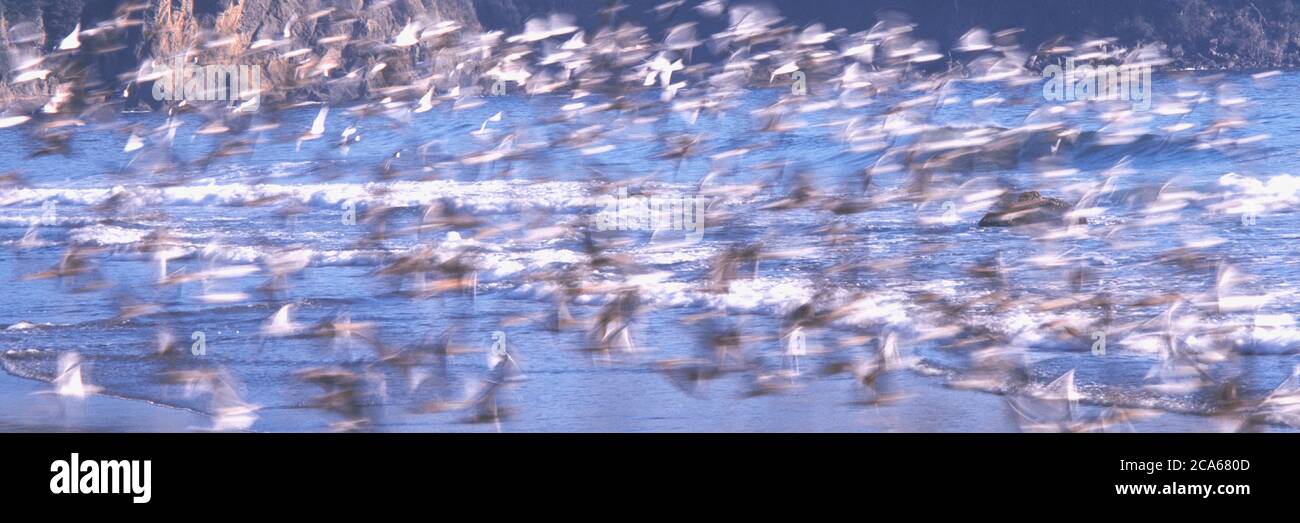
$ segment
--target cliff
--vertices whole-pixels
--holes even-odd
[[[656,0],[254,0],[0,0],[0,99],[13,101],[55,94],[57,79],[72,77],[87,85],[121,86],[179,55],[198,63],[254,56],[273,84],[291,87],[279,95],[305,99],[348,99],[409,80],[410,64],[435,62],[460,74],[474,73],[456,68],[457,57],[428,52],[428,47],[393,49],[391,42],[414,23],[423,32],[435,27],[448,38],[494,30],[519,31],[529,19],[557,12],[574,14],[577,25],[590,29],[630,22],[649,28],[649,37],[661,39],[669,26],[695,21],[702,36],[724,29],[726,17],[702,16],[701,1],[667,2]],[[1114,36],[1124,45],[1162,41],[1175,68],[1250,69],[1300,66],[1300,10],[1294,0],[1268,2],[1192,0],[872,0],[838,1],[770,0],[788,22],[801,26],[817,23],[854,32],[871,27],[883,11],[896,10],[910,14],[917,36],[947,46],[972,27],[1025,29],[1021,42],[1032,46],[1060,36],[1071,38]],[[82,31],[76,57],[45,61],[57,66],[45,69],[31,62],[57,55],[62,41],[79,26]],[[128,105],[149,102],[139,93],[127,92]],[[331,82],[303,81],[314,74]],[[336,78],[341,70],[354,73],[345,79]]]
[[[6,50],[0,58],[0,98],[53,91],[48,81],[15,82],[15,69],[25,62],[57,51],[60,41],[80,26],[82,61],[70,72],[75,75],[88,74],[112,84],[155,62],[170,65],[174,56],[187,56],[191,62],[219,63],[230,57],[247,55],[256,42],[270,43],[258,59],[271,81],[290,82],[305,58],[285,55],[287,50],[308,49],[307,59],[349,69],[367,67],[372,59],[365,51],[368,43],[392,40],[410,21],[451,21],[470,31],[482,30],[470,0],[395,0],[380,2],[364,0],[151,0],[132,2],[125,0],[0,0],[0,44]],[[324,95],[317,86],[303,90],[302,96],[317,97]],[[347,38],[341,45],[320,45],[331,36]],[[132,102],[140,101],[139,93],[127,93]],[[93,33],[106,26],[110,30]]]

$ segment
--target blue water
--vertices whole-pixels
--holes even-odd
[[[790,99],[779,89],[755,90],[699,113],[672,111],[650,94],[623,110],[576,114],[565,96],[470,98],[480,106],[384,117],[330,108],[323,138],[299,142],[320,109],[312,106],[252,119],[278,128],[241,134],[197,134],[204,122],[194,114],[175,116],[175,138],[167,141],[165,114],[126,114],[111,122],[89,122],[71,132],[67,152],[39,156],[30,125],[0,130],[0,172],[15,171],[26,185],[0,187],[0,269],[10,298],[0,302],[0,325],[34,324],[0,331],[0,353],[10,374],[49,381],[63,352],[82,355],[86,379],[111,395],[213,415],[213,395],[165,381],[176,370],[222,369],[242,402],[259,407],[251,431],[329,430],[352,418],[373,430],[665,431],[1017,430],[1008,383],[972,379],[978,348],[1011,349],[1036,388],[1073,369],[1082,409],[1146,408],[1154,430],[1215,430],[1215,387],[1235,382],[1243,399],[1260,400],[1291,376],[1300,342],[1295,293],[1300,179],[1294,179],[1300,115],[1294,96],[1300,74],[1287,73],[1261,83],[1248,75],[1157,77],[1152,110],[1111,121],[1095,107],[1050,117],[1035,85],[1013,94],[988,85],[959,83],[946,87],[942,103],[891,115],[892,98],[853,108]],[[590,222],[607,181],[647,192],[714,199],[701,243],[682,243],[680,233],[603,232],[634,269],[595,271],[589,282],[606,284],[569,304],[577,325],[556,330],[554,272],[575,269],[587,258],[581,233],[547,229]],[[975,225],[994,200],[971,197],[996,188],[1038,191],[1074,202],[1098,187],[1097,214],[1072,231],[982,228]],[[381,269],[423,245],[440,261],[468,248],[478,261],[477,281],[471,287],[413,297],[414,277],[381,275]],[[686,394],[659,370],[663,361],[712,354],[705,340],[718,327],[742,333],[746,365]],[[819,365],[872,354],[887,335],[895,338],[904,361],[883,379],[899,398],[894,403],[861,405],[859,387],[849,375],[819,376]],[[424,404],[468,398],[488,379],[493,332],[504,332],[518,371],[503,384],[497,402],[508,413],[486,423],[467,423],[467,409],[422,413]],[[922,154],[905,169],[902,148],[959,137],[976,129],[1022,138],[1008,154],[946,168]],[[642,306],[629,331],[636,350],[592,355],[589,328],[617,285],[637,287]],[[809,352],[796,375],[782,352],[782,319],[801,304],[833,310],[861,297],[853,313],[806,329]],[[1184,391],[1151,372],[1161,364],[1161,331],[1198,354],[1210,381]],[[369,324],[367,339],[269,335],[263,327],[284,305],[303,328],[344,317]],[[468,352],[412,367],[426,378],[413,388],[410,370],[379,361],[382,352],[445,336]],[[321,408],[322,388],[301,378],[301,370],[342,368],[360,379],[351,413]],[[727,247],[755,245],[770,255],[720,293],[709,286],[709,274]],[[1090,353],[1099,306],[1043,307],[1054,299],[1101,295],[1114,301],[1105,356]],[[770,209],[802,183],[829,201],[873,204],[861,213],[837,214],[820,208]],[[1083,131],[1073,143],[1054,143],[1023,127],[1049,118]],[[57,265],[71,247],[95,268],[74,277],[31,279]],[[414,229],[434,203],[480,222]],[[163,285],[159,274],[192,275],[244,266],[249,274]],[[1189,114],[1161,115],[1159,108],[1190,92],[1203,93]],[[782,132],[766,131],[760,109],[786,107]],[[1267,296],[1224,312],[1208,296]],[[664,157],[672,142],[692,136],[699,141],[684,159]],[[162,268],[151,239],[163,230],[174,252]],[[1000,256],[1004,283],[970,272]],[[306,266],[273,278],[271,261],[300,258]],[[180,355],[156,355],[162,332],[172,334]],[[899,120],[932,126],[913,135],[881,124]],[[1184,304],[1137,306],[1146,297],[1177,294]],[[917,171],[930,174],[930,194],[909,193]],[[1216,284],[1229,266],[1241,278],[1218,295]],[[994,333],[999,342],[966,347],[976,332]],[[960,313],[944,312],[934,299],[972,304]],[[778,392],[754,396],[756,382],[780,381]],[[195,332],[204,333],[206,354],[189,353]],[[1011,102],[977,108],[970,102],[996,95]],[[1004,307],[978,299],[996,291],[1010,298]],[[341,148],[339,135],[350,126],[361,138]],[[145,138],[142,149],[123,151],[132,132]],[[955,221],[942,220],[946,202],[959,212]],[[123,306],[153,306],[124,319]],[[1242,122],[1217,133],[1210,126],[1234,119]],[[1231,95],[1247,99],[1243,105],[1220,104]],[[343,223],[352,204],[358,223]],[[227,304],[211,300],[244,292]],[[363,218],[387,208],[381,221]]]

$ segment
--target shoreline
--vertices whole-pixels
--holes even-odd
[[[90,395],[83,399],[63,398],[42,392],[49,390],[49,385],[43,381],[16,376],[6,371],[0,371],[0,432],[152,432],[161,433],[190,432],[210,425],[211,421],[205,416],[196,412],[159,405],[145,401],[100,394]]]
[[[707,413],[737,399],[722,396],[703,400],[714,405],[675,412],[658,426],[645,426],[640,421],[621,429],[636,432],[734,432],[738,431],[781,432],[976,432],[1013,433],[1022,432],[1001,394],[952,387],[909,373],[896,377],[904,393],[894,400],[863,410],[841,411],[847,406],[837,401],[817,405],[805,416],[779,420],[762,420],[743,415],[718,420]],[[200,413],[141,400],[96,393],[83,399],[61,398],[41,392],[49,389],[45,382],[0,371],[0,432],[43,432],[158,433],[207,432],[212,419]],[[499,428],[492,424],[467,424],[443,415],[402,415],[400,407],[389,406],[382,422],[372,428],[377,432],[549,432],[547,420],[523,418],[503,421]],[[330,418],[312,409],[272,408],[262,410],[252,431],[272,433],[328,432]],[[1196,415],[1162,412],[1158,416],[1133,422],[1133,432],[1215,432],[1214,419]],[[839,387],[822,383],[798,395],[745,400],[810,407],[809,399],[843,394]],[[566,429],[578,432],[605,432],[624,420],[591,418],[579,421],[569,420]],[[1286,427],[1269,427],[1268,432],[1287,431]],[[837,412],[829,419],[819,418]]]

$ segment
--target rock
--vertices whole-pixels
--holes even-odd
[[[362,98],[375,90],[411,83],[410,72],[452,74],[439,68],[438,59],[458,66],[454,56],[440,56],[429,42],[419,50],[395,51],[389,43],[410,23],[456,22],[467,34],[497,30],[519,32],[529,19],[559,12],[576,16],[577,23],[590,34],[607,25],[651,25],[657,41],[668,24],[698,23],[702,31],[722,30],[728,16],[703,16],[695,9],[680,6],[666,13],[655,6],[673,4],[659,0],[263,0],[0,0],[0,101],[13,113],[15,99],[35,107],[19,107],[22,114],[42,107],[69,73],[90,76],[81,80],[119,93],[152,60],[166,66],[177,56],[187,56],[201,64],[222,64],[242,60],[264,67],[263,81],[277,87],[268,99],[339,101]],[[1289,44],[1283,52],[1267,52],[1267,42],[1255,37],[1260,10],[1253,4],[1198,12],[1196,25],[1221,29],[1190,37],[1167,24],[1146,25],[1143,34],[1116,35],[1123,39],[1179,41],[1171,66],[1213,69],[1244,67],[1275,68],[1297,63],[1297,47]],[[980,0],[912,0],[909,7],[923,28],[949,42],[975,25],[1000,26],[1005,10],[982,9]],[[891,0],[865,0],[853,2],[808,2],[804,0],[766,0],[795,24],[842,23],[849,32],[868,29],[874,22],[872,14],[899,2]],[[131,28],[102,37],[82,36],[83,61],[70,71],[56,71],[46,79],[13,83],[18,62],[46,55],[79,24],[88,29],[121,16]],[[1019,16],[1036,22],[1030,32],[1053,34],[1077,25],[1061,17],[1061,2],[1005,0]],[[299,82],[301,65],[317,60],[336,65],[333,80],[347,72],[368,71],[383,61],[384,71],[343,85]],[[1118,13],[1107,11],[1106,19],[1146,19],[1169,8],[1129,1]],[[1294,26],[1298,16],[1282,6],[1262,11],[1287,28]],[[127,106],[160,105],[142,88],[127,93]],[[245,54],[255,42],[284,41],[267,51]],[[1036,71],[1049,63],[1049,57],[1034,53],[1028,61]],[[284,59],[280,53],[308,48],[307,55]],[[1280,41],[1293,41],[1295,31],[1283,30]],[[228,45],[208,46],[220,37],[232,37]],[[320,40],[341,36],[347,39],[326,45]],[[472,78],[475,71],[454,71]],[[974,18],[954,15],[966,11]]]
[[[984,216],[978,224],[982,227],[1010,227],[1040,223],[1049,223],[1055,221],[1064,223],[1065,216],[1074,206],[1058,198],[1044,197],[1037,191],[1028,191],[1020,194],[1015,202],[1003,203],[1000,209],[991,211]],[[1086,218],[1079,218],[1077,224],[1087,224]]]

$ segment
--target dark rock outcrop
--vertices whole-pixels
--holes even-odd
[[[987,213],[978,224],[982,227],[1010,227],[1042,223],[1065,223],[1067,214],[1072,210],[1073,206],[1067,202],[1058,198],[1044,197],[1037,191],[1028,191],[1020,194],[1015,202],[1004,202],[999,209]],[[1078,218],[1077,223],[1086,224],[1086,219]]]
[[[403,60],[375,52],[414,21],[428,27],[439,22],[453,22],[466,32],[482,32],[474,0],[171,0],[98,0],[94,2],[23,0],[0,0],[0,100],[14,100],[52,95],[69,71],[55,70],[45,79],[16,83],[14,68],[18,63],[53,54],[60,41],[79,26],[83,32],[77,81],[122,85],[144,67],[171,65],[174,58],[182,55],[197,63],[229,63],[236,60],[252,61],[262,66],[266,80],[275,85],[289,86],[284,96],[308,99],[354,98],[363,96],[368,90],[407,81],[404,75],[415,61],[429,59],[413,51]],[[388,65],[382,74],[366,78],[362,84],[341,82],[328,86],[298,81],[310,66],[331,68],[338,71],[367,71],[382,59]],[[140,92],[130,93],[127,107],[147,102]],[[92,37],[91,28],[113,27]],[[305,55],[287,55],[290,50],[307,50]],[[256,44],[274,43],[259,51]]]
[[[389,42],[411,21],[454,22],[466,31],[519,31],[527,20],[554,12],[570,13],[587,30],[628,22],[649,27],[650,38],[661,39],[669,27],[696,22],[701,35],[723,29],[728,16],[701,16],[697,0],[676,5],[659,0],[320,0],[0,0],[0,101],[50,96],[58,86],[44,80],[13,83],[17,65],[50,53],[78,24],[84,31],[114,19],[129,20],[120,31],[101,34],[99,43],[87,36],[94,56],[74,69],[95,76],[88,80],[121,87],[122,79],[154,60],[164,62],[195,49],[204,59],[219,60],[223,54],[243,56],[256,41],[275,41],[274,54],[264,62],[269,80],[282,86],[302,73],[304,61],[318,61],[340,71],[365,71],[377,63],[378,44]],[[1060,35],[1068,39],[1116,36],[1121,47],[1160,41],[1166,44],[1172,68],[1249,68],[1300,67],[1300,19],[1300,11],[1290,2],[1259,2],[1196,0],[1158,0],[1131,2],[1008,0],[997,2],[974,0],[871,0],[820,2],[797,0],[762,0],[756,3],[772,5],[795,27],[821,22],[827,29],[866,30],[884,10],[897,10],[911,15],[918,37],[936,42],[942,52],[972,26],[995,30],[1023,26],[1022,41],[1029,50]],[[353,98],[404,81],[410,64],[434,58],[413,51],[405,64],[386,55],[387,69],[375,80],[293,86],[286,97],[317,99]],[[294,49],[309,49],[311,54],[282,58],[274,56]],[[225,35],[235,38],[233,43],[210,46]],[[322,44],[322,40],[347,37],[346,43]],[[1032,66],[1043,63],[1035,53],[1027,62]]]

